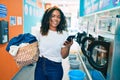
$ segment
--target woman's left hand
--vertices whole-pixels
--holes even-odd
[[[69,48],[73,43],[73,40],[69,41],[65,41],[64,44],[65,46]]]
[[[70,48],[73,43],[73,40],[69,41],[65,41],[64,44],[65,47],[62,48],[61,53],[63,59],[64,59],[68,56]]]

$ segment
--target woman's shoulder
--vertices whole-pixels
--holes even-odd
[[[63,35],[64,34],[68,35],[68,31],[63,31]]]
[[[68,31],[63,31],[63,35],[66,37],[68,37]]]

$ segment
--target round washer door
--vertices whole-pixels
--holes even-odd
[[[86,37],[87,34],[84,32],[82,33],[77,33],[77,40],[76,40],[78,43],[80,45],[83,38]]]
[[[83,54],[87,57],[89,57],[88,50],[87,52],[88,46],[96,39],[92,37],[85,37],[82,41],[81,49]]]
[[[110,43],[109,42],[99,41],[95,41],[93,42],[89,45],[88,50],[90,54],[90,56],[88,58],[89,63],[96,69],[103,72],[105,74],[107,70],[108,64],[108,59],[109,51]]]

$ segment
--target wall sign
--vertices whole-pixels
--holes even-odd
[[[0,18],[5,18],[7,15],[7,7],[5,5],[1,4],[0,5]]]
[[[93,13],[106,10],[111,9],[117,7],[119,7],[120,5],[120,0],[80,0],[80,16],[83,16]],[[81,2],[82,2],[82,3],[81,4]],[[84,4],[83,5],[83,3],[84,3]]]
[[[10,25],[12,26],[16,25],[16,16],[10,16]]]

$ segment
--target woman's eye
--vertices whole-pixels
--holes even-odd
[[[54,17],[60,18],[60,16],[54,15],[51,16]]]
[[[52,15],[52,17],[55,17],[55,15]]]
[[[57,16],[57,18],[60,18],[60,16]]]

